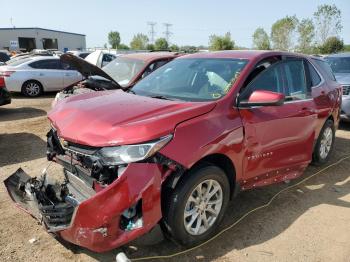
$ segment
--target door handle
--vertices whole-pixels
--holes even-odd
[[[44,76],[44,73],[39,73],[39,76]]]

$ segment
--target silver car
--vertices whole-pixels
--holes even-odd
[[[0,77],[4,77],[6,88],[11,92],[20,92],[29,97],[36,97],[47,91],[58,91],[64,88],[82,80],[83,78],[81,74],[69,65],[61,62],[58,57],[46,56],[30,56],[25,58],[7,63],[0,67]]]
[[[350,121],[350,53],[338,53],[340,54],[335,54],[325,57],[332,69],[336,79],[342,86],[343,88],[343,97],[342,102],[341,119],[346,121]]]

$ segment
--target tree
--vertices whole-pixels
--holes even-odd
[[[342,28],[341,21],[341,12],[335,5],[331,5],[323,4],[325,5],[320,5],[317,10],[314,14],[315,24],[316,24],[316,28],[319,44],[322,46],[330,36],[338,36]]]
[[[140,33],[139,33],[135,35],[130,43],[130,45],[131,49],[138,50],[145,50],[149,41],[149,37],[148,39],[147,35]]]
[[[119,43],[118,49],[127,50],[131,49],[128,47],[130,46],[128,46],[125,44],[121,43],[120,45]]]
[[[312,20],[310,19],[303,19],[298,25],[298,26],[297,30],[299,34],[298,41],[298,51],[303,53],[307,53],[308,54],[313,52],[314,48],[313,43],[315,35],[315,28]]]
[[[224,36],[211,35],[209,38],[209,49],[212,50],[230,50],[234,49],[235,44],[233,40],[231,39],[231,35],[228,31]]]
[[[151,51],[155,50],[155,48],[154,44],[147,44],[146,49]]]
[[[319,46],[319,49],[320,53],[325,54],[337,53],[338,52],[344,49],[344,45],[343,41],[338,38],[333,36],[328,38],[323,45]]]
[[[114,49],[118,48],[119,45],[121,40],[119,32],[115,31],[111,31],[110,33],[109,31],[108,37],[108,41],[109,43],[112,47]]]
[[[180,48],[176,45],[174,44],[170,46],[170,50],[175,52],[180,50]]]
[[[164,38],[160,38],[156,40],[154,46],[156,51],[157,50],[168,50],[169,47],[168,44],[167,40]]]
[[[270,48],[270,41],[268,35],[264,29],[260,27],[256,29],[252,37],[253,37],[253,47],[259,50],[269,50]]]
[[[272,25],[271,32],[271,40],[273,44],[273,48],[276,49],[281,50],[285,50],[289,51],[293,49],[294,45],[293,44],[293,38],[298,22],[298,20],[295,15],[293,16],[287,16],[284,18],[278,20]]]

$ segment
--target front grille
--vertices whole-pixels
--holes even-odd
[[[68,227],[71,221],[74,210],[73,206],[67,203],[58,203],[60,204],[52,205],[39,205],[39,209],[42,215],[42,217],[45,223],[48,227],[48,228],[63,227]]]
[[[350,85],[344,85],[342,86],[343,90],[343,95],[350,95]]]

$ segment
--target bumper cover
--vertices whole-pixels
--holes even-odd
[[[50,224],[52,218],[59,218],[54,214],[50,216],[52,209],[58,209],[55,207],[45,211],[41,208],[42,206],[38,201],[38,197],[30,190],[32,178],[19,169],[4,182],[9,194],[18,207],[30,214],[41,222],[49,231],[53,232],[67,241],[86,248],[96,252],[102,252],[110,250],[120,246],[146,233],[158,223],[161,218],[161,169],[159,165],[151,163],[133,163],[128,166],[122,175],[111,184],[105,188],[82,202],[77,201],[75,207],[73,201],[67,201],[66,210],[60,210],[59,214],[64,214],[62,219],[68,219],[58,226]],[[122,214],[132,206],[141,201],[142,205],[142,225],[133,229],[124,229],[120,227]]]

